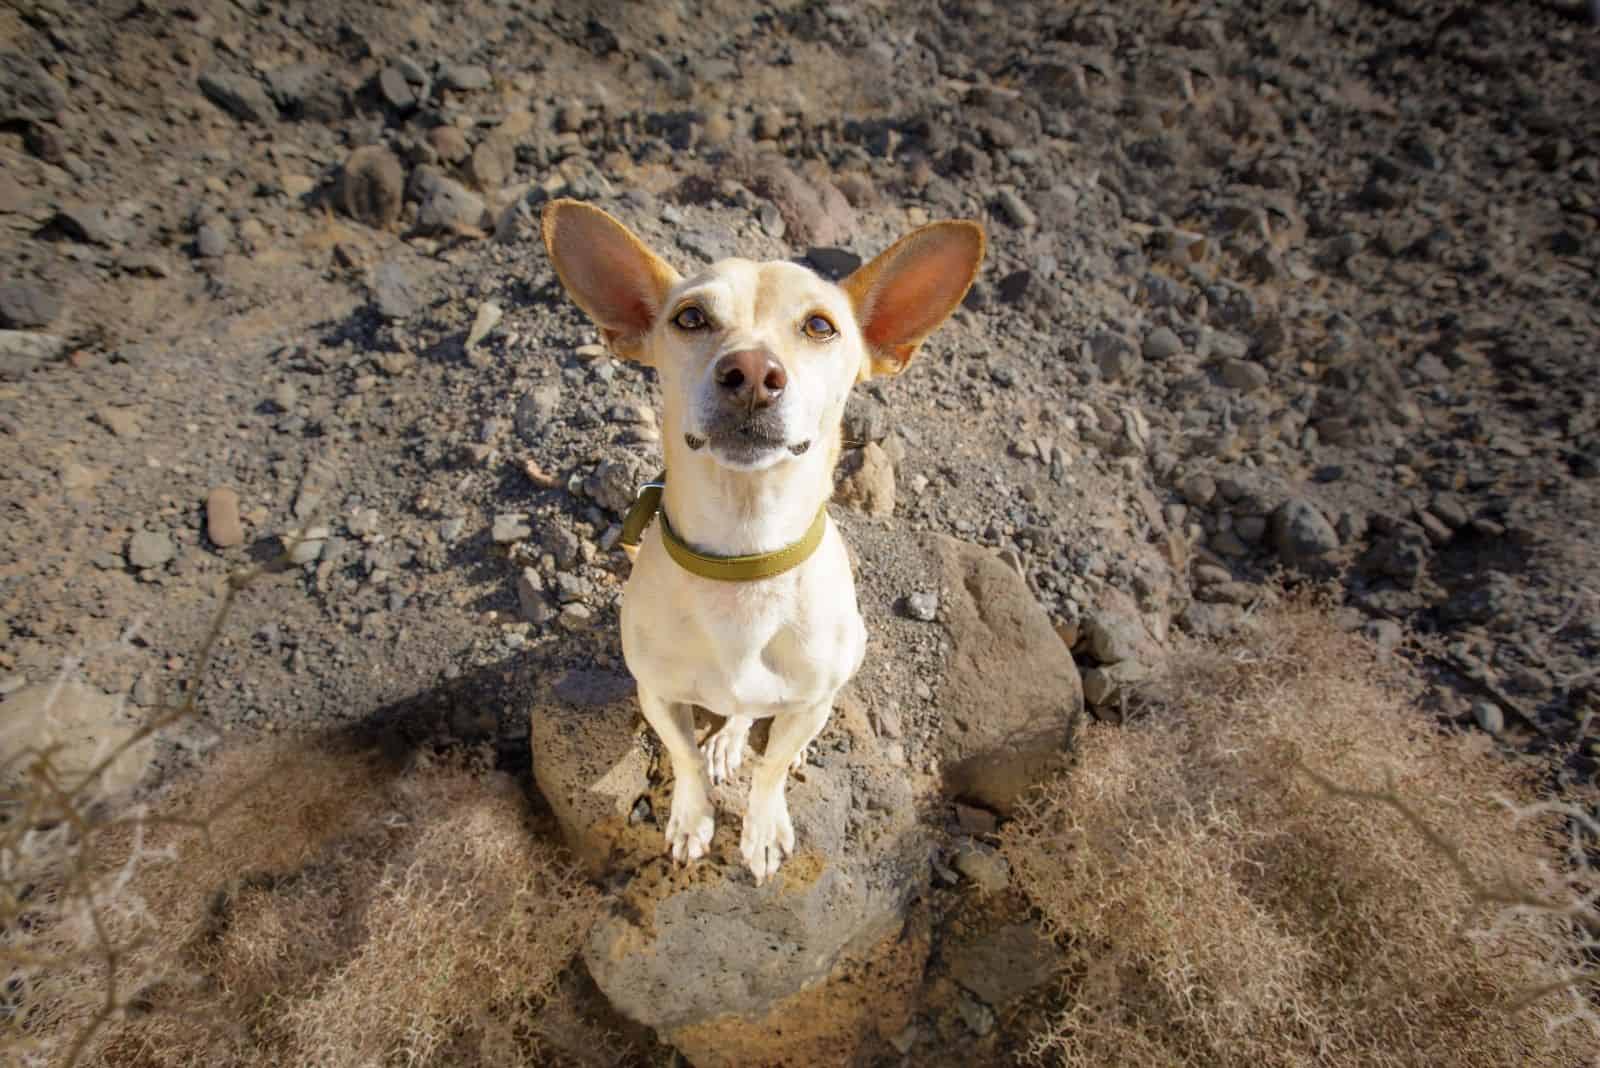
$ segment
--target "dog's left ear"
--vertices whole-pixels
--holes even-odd
[[[894,374],[904,369],[924,339],[955,309],[970,288],[984,256],[986,241],[983,226],[970,220],[935,222],[910,233],[840,283],[851,301],[866,342],[871,374]]]

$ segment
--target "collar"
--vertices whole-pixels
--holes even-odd
[[[714,580],[736,582],[769,578],[797,567],[811,556],[820,544],[827,525],[826,504],[819,508],[816,518],[799,540],[774,552],[737,556],[714,556],[696,552],[673,531],[660,504],[666,479],[664,473],[655,480],[641,487],[624,520],[620,542],[630,553],[637,549],[650,522],[660,513],[660,530],[662,541],[670,556],[684,569],[698,576]]]

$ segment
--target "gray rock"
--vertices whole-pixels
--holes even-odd
[[[339,205],[348,216],[366,225],[380,229],[389,227],[398,221],[403,204],[405,177],[400,161],[387,149],[377,144],[357,148],[343,163],[338,187]]]
[[[1102,664],[1112,664],[1135,658],[1149,642],[1142,623],[1137,619],[1123,614],[1106,612],[1099,614],[1088,622],[1084,629],[1083,634],[1090,653]]]
[[[926,622],[932,622],[937,619],[939,603],[937,594],[930,591],[922,591],[908,595],[905,601],[906,615],[913,619]]]
[[[351,102],[349,91],[326,64],[314,62],[297,62],[278,67],[265,74],[268,89],[281,112],[298,119],[329,123],[343,119],[350,113]]]
[[[1363,635],[1373,642],[1379,651],[1386,654],[1394,651],[1404,639],[1404,632],[1399,623],[1385,619],[1369,620],[1362,628]]]
[[[227,254],[229,242],[228,236],[221,223],[209,222],[202,225],[196,233],[196,253],[203,258],[219,258]]]
[[[985,894],[1003,893],[1008,887],[1010,882],[1010,863],[993,847],[969,839],[959,842],[951,859],[952,867]]]
[[[153,739],[130,743],[138,725],[124,716],[121,702],[89,686],[69,681],[59,686],[54,682],[36,683],[11,691],[0,704],[0,738],[4,738],[8,758],[24,753],[50,751],[53,768],[60,786],[73,790],[112,753],[125,744],[129,746],[101,772],[96,784],[87,790],[88,797],[108,798],[120,795],[140,783],[154,753]],[[0,791],[17,791],[32,761],[24,759],[8,759],[0,768]],[[59,817],[65,813],[42,813]]]
[[[945,946],[943,950],[951,978],[987,1005],[999,1008],[1037,988],[1058,973],[1062,959],[1055,945],[1031,923],[1017,923],[1000,927],[964,945]]]
[[[439,81],[445,88],[458,91],[478,91],[490,88],[493,80],[488,68],[475,64],[459,64],[453,63],[444,65],[439,72]]]
[[[581,542],[576,533],[560,523],[551,523],[542,529],[540,539],[542,548],[551,554],[558,568],[565,569],[572,568],[578,561]]]
[[[1167,326],[1158,326],[1146,335],[1143,345],[1143,354],[1145,358],[1155,361],[1163,361],[1178,355],[1183,349],[1183,344],[1177,333]]]
[[[1504,714],[1499,705],[1485,699],[1480,699],[1472,701],[1472,712],[1475,722],[1486,732],[1492,735],[1500,735],[1505,730]]]
[[[1108,382],[1113,383],[1133,378],[1136,374],[1141,362],[1130,341],[1122,335],[1103,330],[1098,331],[1089,338],[1088,345],[1091,356],[1102,377]]]
[[[491,530],[491,539],[498,544],[512,543],[530,537],[532,532],[525,513],[509,513],[495,516]]]
[[[1031,229],[1037,225],[1037,215],[1015,191],[1010,189],[1001,189],[996,198],[996,205],[1001,215],[1014,226],[1021,229]]]
[[[1270,376],[1265,367],[1252,361],[1231,358],[1223,360],[1220,366],[1220,376],[1224,384],[1230,388],[1242,392],[1252,392],[1266,386]]]
[[[546,384],[535,388],[519,399],[513,418],[513,425],[519,437],[529,444],[537,443],[541,438],[547,426],[560,409],[562,397],[560,386],[555,384]]]
[[[963,1022],[973,1034],[981,1038],[991,1033],[995,1026],[995,1015],[992,1009],[973,998],[970,994],[963,992],[956,1002],[957,1012]]]
[[[201,74],[198,80],[198,88],[212,103],[242,121],[262,124],[277,117],[276,106],[264,87],[253,77],[212,68]]]
[[[47,327],[57,319],[62,309],[62,302],[58,291],[35,283],[23,282],[0,283],[0,327],[31,330]]]
[[[637,873],[592,928],[582,956],[595,982],[617,1011],[671,1039],[701,1023],[761,1020],[780,1001],[825,979],[843,957],[875,944],[901,927],[908,902],[926,888],[929,876],[927,841],[916,821],[909,784],[886,761],[856,704],[845,694],[821,741],[831,754],[826,766],[810,765],[788,783],[786,795],[797,839],[796,853],[765,886],[757,887],[738,859],[739,820],[725,809],[745,799],[751,761],[719,799],[726,797],[708,857],[685,869],[674,869],[658,859],[664,847],[660,826],[631,825],[628,818],[641,797],[649,796],[658,823],[666,822],[667,795],[649,782],[650,756],[634,726],[637,706],[630,696],[601,707],[565,705],[547,694],[533,708],[530,735],[534,775],[574,853],[592,871]],[[846,744],[826,747],[829,737]]]
[[[440,177],[435,182],[431,191],[421,205],[417,220],[418,228],[426,232],[454,232],[466,229],[479,229],[485,222],[485,204],[483,198],[452,179]]]
[[[806,260],[816,272],[831,281],[839,281],[847,277],[861,265],[862,257],[846,249],[835,247],[811,247],[806,254]],[[762,208],[772,208],[775,215],[777,210],[770,204],[765,204]],[[782,215],[776,215],[778,224],[782,226]],[[774,236],[781,236],[781,232]]]
[[[847,399],[843,420],[843,437],[847,446],[860,446],[872,442],[880,443],[888,436],[891,427],[890,414],[886,405],[869,395],[854,391]]]
[[[57,120],[67,106],[68,98],[64,89],[38,62],[17,51],[0,51],[0,124],[23,122],[48,122]]]
[[[1323,557],[1339,548],[1339,539],[1334,529],[1316,506],[1302,498],[1292,498],[1281,505],[1271,514],[1271,531],[1274,545],[1282,562],[1292,566],[1303,565]]]
[[[377,79],[378,90],[385,103],[402,112],[410,111],[418,105],[420,98],[419,90],[411,84],[406,75],[398,66],[388,66],[380,72]]]
[[[398,263],[383,263],[374,270],[371,285],[371,292],[374,305],[383,317],[390,320],[403,320],[415,314],[423,305],[421,285],[410,269]]]
[[[603,508],[619,516],[625,513],[631,506],[637,494],[638,480],[629,466],[617,461],[605,461],[585,480],[584,489],[586,494]]]
[[[929,561],[945,592],[939,607],[951,644],[938,694],[942,713],[936,747],[947,792],[1005,815],[1041,779],[1064,767],[1082,709],[1082,692],[1075,663],[1025,581],[988,549],[937,535],[922,535],[914,545]]]
[[[1124,660],[1120,662],[1089,669],[1083,674],[1082,689],[1084,698],[1090,705],[1098,707],[1116,703],[1130,685],[1146,680],[1150,675],[1150,669],[1138,660]]]
[[[539,625],[546,623],[556,614],[545,595],[544,583],[538,572],[532,568],[524,568],[519,574],[516,584],[516,591],[522,616],[526,621]]]
[[[169,536],[165,532],[142,531],[131,536],[127,546],[126,557],[131,565],[142,570],[160,567],[174,558],[177,550]]]
[[[121,237],[119,228],[113,225],[111,218],[104,208],[97,205],[81,203],[66,205],[56,212],[44,228],[46,233],[63,237],[71,241],[112,247]]]
[[[1197,473],[1185,477],[1178,488],[1186,503],[1194,507],[1203,508],[1211,504],[1217,494],[1217,484],[1210,476]]]

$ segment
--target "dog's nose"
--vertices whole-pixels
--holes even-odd
[[[766,349],[747,349],[728,353],[719,359],[714,368],[714,378],[726,398],[738,405],[754,409],[768,407],[778,399],[787,383],[786,370]]]

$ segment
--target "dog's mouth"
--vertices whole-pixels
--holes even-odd
[[[692,452],[709,447],[715,456],[737,467],[765,466],[784,453],[794,456],[802,456],[812,445],[810,438],[793,443],[785,438],[775,420],[767,420],[758,416],[712,428],[705,434],[684,433],[684,442]]]

